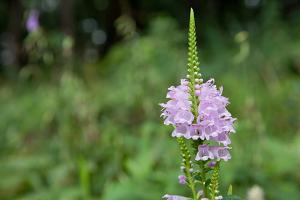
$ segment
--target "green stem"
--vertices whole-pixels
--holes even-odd
[[[191,169],[192,171],[191,157],[190,153],[188,149],[184,139],[182,138],[177,138],[177,140],[179,144],[181,152],[181,153],[183,160],[182,166],[184,167],[183,171],[185,175],[187,178],[187,184],[191,190],[193,196],[193,200],[198,200],[197,197],[197,193],[195,187],[195,181],[192,174]]]
[[[205,167],[206,161],[197,161],[196,163],[198,166],[200,170],[199,176],[200,174],[200,182],[203,192],[203,197],[207,197],[207,189],[205,183],[206,185],[206,169]],[[193,141],[193,146],[195,153],[196,155],[198,151],[198,146],[204,143],[204,141],[202,140],[195,140],[197,141]]]
[[[219,190],[218,192],[219,182],[219,172],[220,164],[218,161],[216,165],[214,168],[214,170],[211,178],[211,182],[209,186],[210,194],[211,199],[214,200],[216,196],[217,194],[218,196]]]
[[[193,198],[195,200],[197,200],[197,193],[195,189],[195,185],[192,175],[191,177],[191,173],[190,176],[188,178],[189,182],[189,186],[192,192]]]
[[[203,161],[202,160],[199,164],[199,165],[201,172],[201,181],[203,192],[203,197],[206,197],[207,195],[207,190],[205,186],[206,182],[206,175],[205,166],[205,162]]]

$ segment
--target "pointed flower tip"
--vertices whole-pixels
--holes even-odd
[[[194,13],[192,6],[190,9],[190,14],[193,15]]]
[[[190,19],[194,19],[194,12],[192,6],[190,9]]]

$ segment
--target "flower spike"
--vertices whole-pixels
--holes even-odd
[[[188,58],[187,69],[188,73],[187,78],[189,82],[189,87],[190,99],[192,103],[192,112],[194,115],[196,119],[198,115],[198,111],[197,108],[199,104],[199,100],[196,95],[197,91],[198,92],[197,88],[203,81],[201,77],[199,66],[199,61],[197,47],[196,34],[196,30],[194,14],[193,10],[191,7],[190,16],[189,26],[188,43]]]
[[[171,137],[176,137],[180,148],[183,161],[181,167],[183,174],[178,177],[180,185],[186,185],[191,189],[192,199],[195,200],[203,199],[210,200],[215,200],[224,198],[219,193],[218,189],[219,183],[219,170],[221,161],[227,161],[231,158],[230,151],[231,147],[229,145],[231,144],[230,135],[235,132],[233,124],[235,120],[226,108],[229,103],[229,99],[222,95],[223,88],[218,89],[214,83],[214,79],[210,79],[204,83],[200,73],[196,36],[196,29],[193,9],[191,9],[190,14],[188,42],[187,79],[181,79],[181,84],[175,87],[171,86],[166,96],[169,100],[165,103],[159,104],[163,107],[161,116],[164,118],[164,124],[175,126]],[[163,197],[169,200],[180,199],[185,199],[187,197],[167,195]],[[195,151],[190,151],[191,148]],[[202,191],[200,194],[198,191]]]
[[[200,72],[199,65],[199,61],[197,48],[196,33],[196,28],[194,14],[193,10],[191,7],[190,16],[189,26],[188,43],[188,71],[189,71],[188,75],[190,75],[189,81],[193,81],[197,78],[201,78],[201,75],[198,73]]]

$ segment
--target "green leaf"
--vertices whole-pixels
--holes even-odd
[[[227,195],[232,195],[233,193],[233,188],[231,184],[230,185],[228,189]]]

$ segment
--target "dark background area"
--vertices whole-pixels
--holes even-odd
[[[206,30],[212,29],[216,29],[226,34],[233,34],[240,30],[244,30],[257,32],[266,26],[271,26],[278,19],[283,23],[296,21],[299,14],[300,3],[296,0],[278,1],[272,2],[257,0],[233,1],[201,1],[197,0],[185,1],[173,1],[169,0],[159,1],[142,1],[119,0],[115,1],[103,0],[82,1],[78,0],[67,0],[63,1],[55,0],[47,0],[43,1],[33,0],[12,0],[0,2],[2,18],[0,25],[2,44],[6,42],[6,45],[2,45],[1,68],[9,70],[7,66],[13,66],[18,69],[24,67],[28,62],[28,52],[26,52],[23,41],[26,38],[27,34],[24,24],[29,11],[32,9],[36,9],[40,11],[40,22],[44,31],[54,33],[61,36],[70,36],[74,41],[74,55],[81,55],[85,52],[87,48],[94,48],[96,52],[95,57],[101,57],[105,55],[112,45],[123,39],[119,32],[125,31],[131,27],[121,26],[119,31],[116,26],[117,20],[124,16],[130,18],[134,23],[134,27],[142,34],[144,33],[152,19],[158,16],[164,15],[169,16],[175,19],[182,30],[186,27],[186,21],[188,14],[187,10],[191,7],[197,9],[198,29],[203,30],[198,33],[200,44],[203,49],[207,42],[203,36]],[[104,37],[104,41],[99,44],[95,44],[92,40],[92,36],[93,32],[98,30],[103,31]]]

